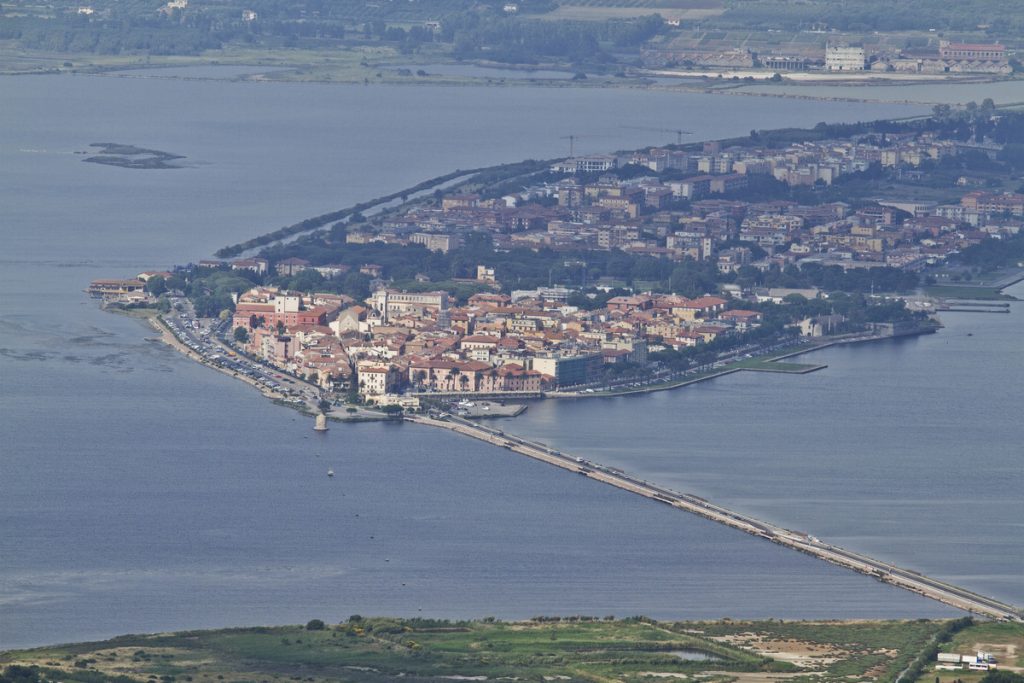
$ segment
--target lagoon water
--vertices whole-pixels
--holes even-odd
[[[454,435],[406,425],[340,425],[320,437],[296,414],[271,404],[246,386],[194,364],[155,341],[139,321],[102,313],[81,291],[87,282],[203,258],[222,245],[462,167],[564,154],[562,135],[579,135],[583,152],[663,142],[624,125],[671,128],[685,123],[699,138],[734,135],[758,128],[913,114],[920,108],[770,100],[739,108],[737,98],[611,90],[363,87],[68,76],[0,78],[0,648],[94,638],[129,632],[342,618],[352,613],[512,618],[551,613],[644,614],[662,618],[939,616],[953,613],[943,606],[642,499]],[[988,390],[942,344],[952,330],[922,341],[819,353],[830,369],[809,377],[740,376],[692,390],[619,403],[538,405],[511,428],[547,436],[567,448],[623,462],[683,489],[711,492],[748,510],[1012,598],[1020,594],[1006,570],[1020,549],[1019,472],[1005,456],[1019,422],[998,427],[998,418],[1018,410],[1019,398]],[[971,433],[971,450],[1002,454],[977,461],[957,451],[907,439],[901,425],[875,421],[908,462],[890,476],[904,478],[911,463],[943,475],[909,489],[899,506],[915,536],[949,541],[911,545],[893,522],[879,525],[872,510],[851,513],[857,491],[889,512],[891,488],[853,480],[850,466],[834,470],[813,458],[823,448],[850,456],[864,434],[833,415],[834,429],[809,430],[806,413],[841,391],[869,402],[881,391],[913,400],[918,389],[942,385],[964,397],[941,404],[949,411],[966,411],[992,428]],[[86,164],[74,152],[107,140],[187,155],[184,170],[140,171]],[[970,337],[977,373],[1006,371],[1020,356],[997,355],[1022,327],[1019,313],[976,319],[996,331]],[[794,454],[737,454],[756,424]],[[599,414],[638,429],[640,436],[602,431]],[[927,520],[939,508],[921,497],[949,500],[962,514]],[[901,380],[900,368],[913,361],[936,374],[929,385],[919,371]],[[908,407],[908,418],[942,428],[944,418]],[[677,456],[681,436],[700,453],[681,462]],[[865,461],[866,467],[895,464],[889,451]],[[991,479],[990,495],[975,496],[978,477]],[[715,422],[702,426],[686,419],[695,410]],[[973,555],[973,565],[943,561]],[[1003,361],[986,367],[986,353]]]
[[[965,104],[971,101],[979,103],[989,97],[998,105],[1018,104],[1024,100],[1024,81],[1017,79],[983,83],[966,82],[934,83],[922,83],[908,82],[885,85],[867,83],[857,84],[788,83],[765,85],[740,86],[736,91],[767,95],[786,95],[816,98],[845,98],[870,101],[889,102]]]
[[[934,335],[825,349],[800,356],[797,361],[827,364],[828,368],[806,375],[736,373],[678,391],[619,398],[537,402],[515,423],[515,432],[595,459],[739,510],[1017,605],[1024,604],[1024,429],[1020,420],[1024,358],[1024,304],[1014,302],[1011,314],[944,313],[944,329]],[[1007,290],[1024,299],[1024,282]],[[636,434],[623,435],[624,425]]]

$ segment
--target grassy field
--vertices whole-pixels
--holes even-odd
[[[535,620],[527,622],[458,622],[354,617],[343,623],[310,630],[301,626],[266,627],[119,637],[108,641],[0,653],[0,665],[37,666],[38,680],[99,683],[110,681],[199,681],[211,683],[253,681],[347,681],[373,683],[388,681],[494,680],[501,678],[525,681],[633,681],[684,680],[696,683],[769,683],[773,681],[890,681],[928,646],[945,621],[881,622],[656,622],[642,618]],[[975,639],[989,640],[1022,638],[1022,628],[1012,631],[979,631]]]
[[[947,647],[942,647],[942,651],[966,654],[984,651],[992,653],[1000,663],[1007,667],[1024,668],[1024,629],[1018,625],[1002,623],[980,623],[958,633]]]
[[[1024,674],[1024,629],[1021,625],[990,622],[976,624],[955,634],[951,641],[942,645],[939,649],[944,652],[963,654],[975,654],[979,651],[988,652],[995,656],[999,669]],[[985,671],[937,671],[932,664],[923,671],[918,679],[918,683],[932,683],[936,680],[940,683],[977,683],[985,677]]]
[[[0,73],[39,73],[54,70],[84,73],[99,73],[117,70],[154,69],[162,67],[221,66],[251,66],[268,71],[267,80],[297,81],[380,82],[415,80],[416,76],[402,77],[388,66],[394,64],[410,65],[415,72],[416,64],[446,61],[446,52],[440,48],[434,52],[427,50],[417,55],[401,55],[395,48],[384,46],[360,46],[341,49],[254,49],[234,46],[219,50],[211,50],[196,56],[161,56],[70,54],[51,53],[6,49],[0,42]],[[160,72],[150,72],[146,75],[158,76]]]
[[[919,620],[908,622],[743,622],[721,623],[703,627],[703,634],[742,648],[789,662],[806,672],[814,672],[814,679],[822,681],[861,680],[891,681],[929,645],[941,622]]]

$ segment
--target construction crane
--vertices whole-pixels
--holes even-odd
[[[569,156],[570,158],[574,156],[575,144],[576,140],[585,139],[606,137],[608,136],[594,135],[582,135],[570,134],[572,135],[560,136],[559,139],[565,140],[569,140]]]
[[[675,133],[677,137],[677,144],[681,144],[683,135],[690,135],[694,133],[691,131],[679,129],[670,129],[649,127],[631,126],[621,126],[622,128],[654,132],[671,133]]]

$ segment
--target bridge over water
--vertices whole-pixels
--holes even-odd
[[[911,591],[953,607],[998,620],[1024,622],[1024,610],[963,588],[826,542],[804,533],[789,530],[721,506],[692,494],[678,492],[640,479],[620,470],[556,450],[545,444],[524,439],[497,429],[447,414],[436,417],[409,414],[405,420],[418,424],[447,429],[495,445],[694,514],[837,565],[875,578],[883,582]]]

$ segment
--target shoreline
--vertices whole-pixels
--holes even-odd
[[[696,376],[653,385],[616,391],[584,393],[580,392],[545,392],[542,398],[563,399],[586,398],[606,398],[650,393],[680,388],[743,371],[758,372],[774,372],[780,374],[806,374],[827,368],[827,364],[816,364],[804,369],[774,369],[763,367],[726,367]],[[861,334],[830,338],[820,343],[812,343],[805,347],[785,351],[778,355],[770,354],[770,357],[753,357],[766,364],[820,350],[840,345],[874,342],[935,333],[942,326],[930,328],[925,326],[909,333],[897,335],[875,335],[865,336]],[[743,361],[737,361],[732,365],[737,365]]]
[[[1020,75],[1003,76],[988,74],[910,74],[869,74],[859,78],[816,73],[814,79],[800,78],[801,71],[774,83],[757,71],[710,70],[686,72],[650,70],[626,76],[594,74],[589,81],[575,81],[570,78],[533,78],[519,74],[545,69],[567,71],[567,67],[556,65],[533,65],[528,70],[522,65],[497,65],[486,62],[433,61],[431,65],[458,66],[508,71],[509,77],[435,74],[409,80],[401,77],[366,81],[364,77],[348,75],[295,78],[274,77],[317,67],[318,63],[303,62],[266,64],[259,61],[275,59],[275,54],[271,53],[263,57],[234,61],[230,58],[178,57],[161,64],[85,64],[75,67],[55,67],[37,70],[18,70],[11,68],[0,70],[0,76],[22,76],[71,75],[116,78],[142,78],[258,83],[424,87],[524,87],[614,89],[792,99],[835,102],[856,102],[913,106],[932,106],[945,100],[933,99],[882,99],[870,97],[818,95],[793,92],[751,92],[744,89],[753,86],[772,86],[804,88],[825,87],[876,87],[897,89],[915,85],[954,86],[983,85],[1024,81]],[[256,68],[253,73],[229,77],[181,76],[165,76],[158,73],[164,69],[196,68]],[[396,65],[386,63],[375,66],[382,72],[391,72]],[[1021,106],[1024,102],[1005,102],[997,106],[1007,108]],[[36,56],[39,61],[58,59],[53,54]],[[154,73],[124,73],[145,71]]]
[[[405,422],[445,429],[596,480],[628,492],[654,500],[830,563],[871,577],[953,607],[1008,621],[1024,621],[1024,613],[1020,608],[927,576],[819,540],[805,533],[793,531],[712,503],[696,495],[678,492],[632,476],[620,470],[595,463],[580,457],[571,457],[540,443],[529,441],[479,423],[442,414],[442,419],[421,414],[403,416]],[[287,395],[273,390],[237,372],[216,365],[184,344],[159,315],[144,315],[163,342],[191,359],[249,384],[276,402],[312,416],[306,404],[298,406],[285,401]],[[939,327],[919,324],[914,330],[899,334],[855,334],[825,339],[796,348],[785,348],[753,359],[753,364],[765,365],[835,346],[934,333]],[[650,393],[683,387],[745,370],[773,371],[764,367],[741,367],[748,359],[734,358],[730,365],[701,375],[644,387],[632,387],[618,392],[545,394],[543,398],[562,398],[607,397]],[[1024,279],[1024,271],[1017,271],[1003,276],[990,286],[1001,292]],[[794,364],[774,371],[801,374],[825,368],[824,363],[797,368]],[[367,421],[374,418],[354,415],[347,419],[331,415],[332,420],[343,422]],[[379,419],[388,420],[389,416],[381,415]]]
[[[262,395],[281,405],[290,405],[283,401],[289,396],[263,386],[251,378],[225,368],[219,367],[209,362],[184,344],[166,325],[160,315],[151,315],[146,317],[148,324],[155,330],[160,333],[160,340],[189,359],[201,365],[243,382],[259,390]],[[300,412],[299,407],[294,408]]]
[[[145,319],[149,326],[161,334],[158,340],[200,365],[240,381],[258,390],[264,397],[269,399],[276,405],[294,410],[307,417],[315,417],[315,413],[309,410],[305,403],[299,404],[291,401],[289,395],[274,390],[262,385],[254,379],[209,362],[184,344],[166,325],[160,315],[134,315],[133,317],[140,320]],[[388,415],[366,415],[365,411],[355,415],[337,415],[332,412],[326,416],[329,421],[344,423],[369,422],[395,419]]]

